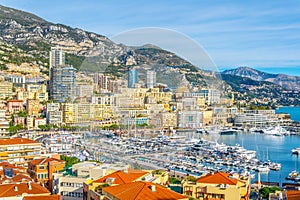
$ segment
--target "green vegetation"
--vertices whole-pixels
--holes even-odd
[[[65,131],[75,131],[80,129],[80,127],[78,126],[61,126],[61,129]]]
[[[154,170],[152,173],[152,175],[162,175],[163,173],[163,171],[161,170]]]
[[[194,176],[190,176],[190,175],[186,177],[187,181],[194,182],[198,181],[197,180]]]
[[[79,70],[85,58],[84,56],[79,56],[72,54],[66,54],[65,60],[66,58],[66,63],[71,65],[78,70]]]
[[[193,74],[187,73],[185,76],[186,78],[189,82],[194,84],[194,86],[205,86],[207,85],[205,81],[205,80],[202,75],[198,74]]]
[[[20,117],[27,117],[27,112],[25,111],[18,111],[20,112],[16,114]]]
[[[80,160],[76,157],[70,157],[62,155],[61,154],[60,159],[65,161],[65,165],[68,167],[69,167],[75,164],[80,162]]]
[[[14,134],[15,134],[19,131],[24,129],[24,126],[22,124],[18,124],[15,126],[11,126],[8,128],[8,132]]]
[[[181,184],[181,181],[180,180],[173,177],[170,177],[169,179],[169,183],[172,184]]]
[[[267,106],[263,106],[255,105],[251,104],[249,107],[250,110],[268,110],[273,109],[271,107]]]
[[[105,70],[105,74],[107,75],[111,75],[117,77],[121,77],[123,76],[123,72],[121,71],[123,71],[121,67],[122,66],[109,65]]]
[[[142,123],[144,124],[139,124],[135,125],[138,127],[142,127],[143,128],[148,126],[148,124],[146,123]]]
[[[111,124],[113,125],[107,126],[102,127],[103,130],[110,130],[117,129],[120,127],[116,124]]]
[[[277,191],[282,191],[282,189],[277,187],[265,187],[261,189],[259,190],[261,191],[259,191],[263,199],[267,199],[269,198],[269,194],[271,193],[275,193]]]

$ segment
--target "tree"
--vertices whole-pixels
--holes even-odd
[[[37,125],[39,126],[37,127],[43,131],[49,131],[51,129],[51,125],[45,124],[47,125]]]
[[[259,191],[261,195],[264,199],[268,199],[269,198],[269,194],[271,193],[275,193],[277,191],[282,191],[282,189],[277,187],[265,187],[261,189],[259,190],[261,191]]]
[[[76,157],[70,157],[62,155],[61,154],[60,159],[65,161],[65,165],[68,167],[69,167],[75,164],[80,162],[80,160]]]

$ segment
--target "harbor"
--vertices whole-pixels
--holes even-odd
[[[69,156],[75,156],[83,159],[97,160],[101,162],[107,162],[120,161],[128,163],[134,166],[151,169],[164,169],[169,171],[172,176],[183,177],[190,175],[197,177],[210,172],[223,171],[230,173],[238,173],[245,176],[250,176],[253,183],[257,182],[259,173],[261,182],[274,182],[280,185],[283,183],[297,183],[298,180],[286,180],[291,172],[299,170],[299,160],[298,156],[292,153],[292,149],[298,148],[300,143],[300,137],[297,135],[280,136],[257,133],[241,132],[230,134],[200,134],[196,131],[184,132],[177,132],[177,134],[169,137],[162,135],[150,138],[130,137],[125,137],[115,136],[111,131],[103,131],[96,133],[88,133],[83,136],[77,140],[70,139],[77,143],[72,145],[66,145],[65,139],[60,139],[62,150],[69,153]],[[44,138],[45,144],[51,149],[48,142],[50,139]],[[57,142],[54,147],[59,148]],[[63,136],[66,140],[69,137]]]

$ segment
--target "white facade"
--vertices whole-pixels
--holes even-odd
[[[147,88],[153,88],[156,84],[156,72],[154,71],[147,71]]]
[[[177,126],[180,128],[195,128],[202,127],[203,125],[203,112],[197,111],[181,111],[177,113]]]

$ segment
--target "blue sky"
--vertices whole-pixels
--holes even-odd
[[[275,73],[300,74],[300,1],[296,0],[283,1],[273,0],[269,0],[263,1],[259,0],[245,1],[236,0],[224,1],[206,1],[194,0],[179,1],[175,0],[163,1],[159,0],[137,1],[116,1],[112,0],[108,1],[86,0],[53,0],[49,1],[31,0],[0,0],[2,5],[11,7],[31,12],[51,22],[65,24],[73,27],[77,27],[111,37],[121,32],[142,27],[158,27],[171,29],[182,33],[196,41],[206,50],[219,68],[219,69],[232,68],[240,66],[247,66]]]

